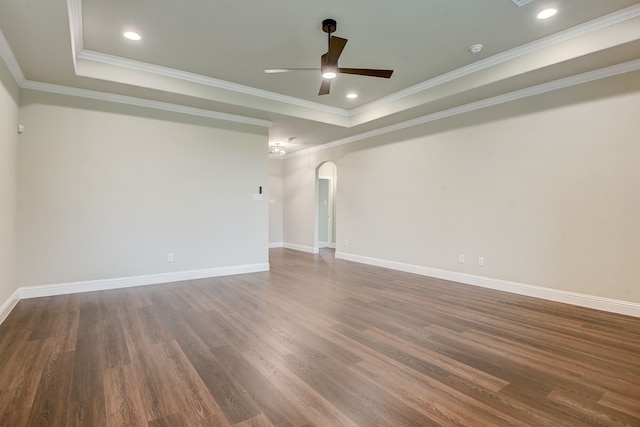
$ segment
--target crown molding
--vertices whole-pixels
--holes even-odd
[[[404,129],[485,108],[565,88],[592,81],[640,70],[640,59],[564,78],[497,96],[474,102],[402,122],[359,134],[285,155],[285,159],[301,156],[347,144]]]
[[[5,37],[0,29],[0,56],[3,60],[17,84],[19,85],[26,79]]]
[[[84,49],[82,34],[82,7],[81,0],[67,0],[71,33],[74,65],[80,60],[148,73],[214,88],[268,100],[340,117],[349,121],[341,126],[351,127],[356,125],[356,116],[378,109],[390,103],[398,101],[452,81],[542,50],[550,47],[640,16],[640,4],[632,6],[526,44],[492,56],[428,80],[356,108],[349,110],[343,109],[230,82],[180,70],[137,61]]]
[[[67,0],[68,13],[70,34],[71,34],[71,41],[72,59],[74,66],[74,70],[76,70],[76,60],[77,52],[82,51],[83,47],[82,15],[82,0]]]
[[[82,35],[82,9],[81,0],[68,0],[70,28],[77,58],[134,70],[142,71],[239,93],[249,95],[345,117],[351,117],[380,107],[391,102],[397,101],[415,94],[474,73],[575,38],[625,21],[640,16],[640,5],[632,6],[529,43],[489,57],[402,90],[351,110],[328,106],[321,104],[225,81],[175,69],[127,59],[84,49]]]
[[[269,128],[273,124],[269,121],[197,108],[162,102],[96,91],[51,84],[32,81],[27,80],[20,84],[20,88],[39,91],[72,96],[103,101],[148,108],[196,116]]]
[[[349,117],[348,110],[305,100],[247,86],[167,67],[160,66],[84,49],[83,41],[82,0],[67,0],[74,66],[74,68],[78,59],[101,63],[132,70],[141,71],[217,88],[266,99],[344,117]]]
[[[77,58],[156,74],[271,100],[336,115],[350,119],[356,115],[404,98],[484,69],[542,49],[640,16],[640,5],[635,5],[496,55],[418,84],[375,101],[350,110],[332,107],[321,104],[182,71],[86,50],[83,46],[82,27],[82,0],[67,0],[72,48],[77,53],[73,59],[75,67]],[[285,158],[292,157],[330,148],[463,113],[509,101],[581,83],[586,75],[597,79],[636,70],[635,60],[628,63],[590,72],[465,105],[339,140],[286,155]],[[21,88],[64,94],[187,114],[266,127],[270,127],[271,123],[267,121],[173,104],[62,86],[29,81],[25,77],[5,37],[0,30],[0,54],[13,77]]]
[[[457,79],[512,60],[573,39],[620,23],[640,16],[640,3],[615,12],[567,29],[532,42],[514,48],[473,63],[399,91],[387,96],[348,111],[351,117],[381,107],[384,105],[410,96]]]
[[[77,53],[77,59],[95,62],[109,65],[121,68],[144,72],[175,79],[242,94],[266,99],[287,104],[344,117],[349,117],[348,110],[330,106],[251,87],[209,77],[172,68],[147,63],[128,59],[116,56],[83,49]]]

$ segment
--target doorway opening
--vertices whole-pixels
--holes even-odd
[[[335,230],[336,232],[335,200],[337,176],[337,168],[334,162],[324,162],[317,167],[316,172],[316,209],[315,246],[318,250],[322,248],[336,248],[336,241]]]

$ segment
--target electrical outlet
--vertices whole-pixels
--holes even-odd
[[[348,240],[345,239],[344,242],[344,246],[348,246],[349,244]]]
[[[478,260],[478,264],[479,266],[483,266],[485,265],[485,261],[484,257],[479,257]]]
[[[464,254],[459,254],[458,257],[458,261],[459,263],[463,263],[465,262],[465,258]]]
[[[167,262],[173,262],[174,260],[174,254],[172,253],[168,253],[167,256]]]

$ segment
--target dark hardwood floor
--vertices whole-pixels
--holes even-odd
[[[270,256],[271,272],[20,301],[0,329],[0,425],[5,426],[288,426],[550,426],[617,425],[640,426],[640,319],[585,309],[337,260],[329,250],[316,255],[275,248]]]

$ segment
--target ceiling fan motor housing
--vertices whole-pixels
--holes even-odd
[[[337,27],[337,25],[336,20],[332,19],[324,19],[322,23],[322,30],[327,33],[332,33],[336,31]]]

